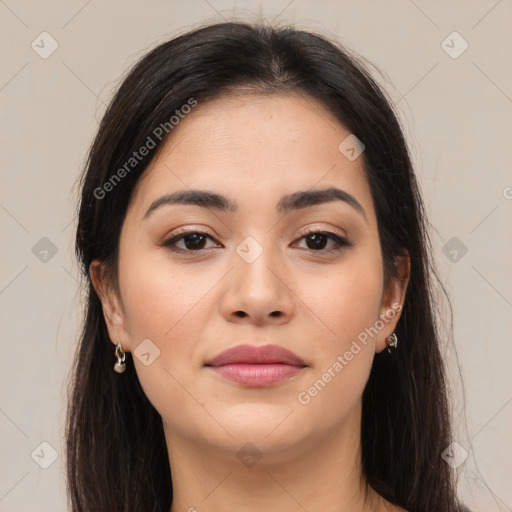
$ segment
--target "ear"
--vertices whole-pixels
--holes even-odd
[[[100,260],[95,260],[91,262],[89,269],[90,278],[97,294],[102,304],[103,313],[110,339],[115,346],[120,340],[123,345],[123,351],[127,352],[131,351],[129,339],[130,339],[128,331],[126,327],[126,320],[120,299],[106,277],[103,264]]]
[[[400,318],[410,277],[410,258],[407,250],[404,249],[401,255],[395,258],[395,267],[397,271],[398,277],[391,277],[383,292],[381,303],[380,318],[384,325],[379,331],[376,338],[376,352],[380,352],[387,348],[387,338],[393,333]]]

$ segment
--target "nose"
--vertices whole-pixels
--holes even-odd
[[[293,292],[289,277],[283,264],[276,253],[265,247],[263,251],[253,262],[247,262],[235,252],[233,256],[233,268],[224,284],[225,288],[221,300],[221,313],[229,322],[247,323],[261,325],[268,323],[275,324],[282,324],[290,321],[294,310]]]

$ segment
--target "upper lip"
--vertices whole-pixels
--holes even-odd
[[[263,364],[282,363],[302,367],[306,366],[303,360],[291,351],[276,345],[268,344],[263,346],[249,345],[239,345],[228,349],[222,352],[212,359],[205,363],[206,366],[219,366],[229,364],[243,363],[250,364]]]

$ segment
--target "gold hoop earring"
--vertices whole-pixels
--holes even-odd
[[[391,352],[390,347],[393,347],[391,348],[396,349],[398,340],[396,335],[397,334],[393,333],[386,339],[388,347],[387,349],[390,354]]]
[[[115,356],[117,357],[117,361],[114,366],[114,370],[118,373],[123,373],[126,369],[125,358],[125,354],[122,348],[122,346],[121,341],[119,341],[116,347],[115,352]]]

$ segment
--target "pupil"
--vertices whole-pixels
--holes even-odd
[[[194,249],[202,249],[204,244],[205,239],[204,235],[198,234],[193,234],[186,237],[185,238],[185,245],[189,250]],[[192,238],[193,242],[189,244],[189,242]],[[198,242],[199,239],[199,244]]]
[[[320,234],[314,234],[307,237],[307,240],[311,241],[312,240],[313,242],[313,246],[315,247],[310,247],[308,242],[308,248],[321,249],[325,248],[326,235]]]
[[[205,239],[204,235],[198,234],[192,234],[185,237],[185,246],[190,250],[194,249],[198,250],[202,249],[204,245]],[[307,240],[308,248],[313,249],[321,249],[325,248],[325,243],[327,239],[326,235],[322,234],[315,234],[307,236]]]

